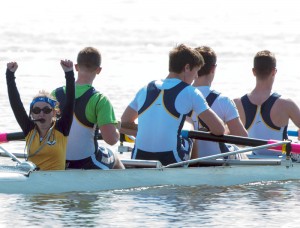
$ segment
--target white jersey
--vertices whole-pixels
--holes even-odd
[[[241,99],[243,107],[245,112],[246,120],[245,128],[247,129],[249,137],[254,138],[269,140],[269,139],[276,140],[280,140],[287,139],[287,126],[281,127],[275,126],[271,119],[270,120],[270,115],[271,109],[276,100],[281,96],[277,93],[273,93],[261,106],[255,105],[251,103],[247,95],[244,95]],[[260,150],[254,150],[252,154],[259,155],[265,155],[278,156],[283,154],[279,151],[270,150],[266,149]]]
[[[178,79],[166,79],[155,81],[150,83],[139,91],[130,105],[131,108],[138,112],[138,125],[139,125],[135,143],[135,149],[132,153],[137,153],[137,149],[148,152],[168,152],[172,151],[175,155],[179,147],[180,133],[187,115],[193,111],[198,114],[201,113],[209,108],[204,98],[200,92],[192,86],[185,83]]]
[[[234,119],[239,117],[239,114],[235,104],[231,99],[226,96],[219,94],[214,101],[211,106],[211,108],[220,118],[224,123],[226,123]],[[207,141],[203,140],[196,140],[196,141],[198,148],[198,156],[201,157],[213,155],[228,151],[227,148],[224,148],[224,143],[223,145],[216,142]],[[198,86],[200,87],[195,87],[200,90],[204,97],[207,98],[209,94],[213,91],[210,86]],[[193,113],[192,117],[194,124],[194,126],[196,130],[202,127],[204,127],[199,123],[197,114]]]

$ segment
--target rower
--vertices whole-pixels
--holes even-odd
[[[233,101],[228,97],[212,89],[211,86],[214,79],[217,65],[217,56],[214,50],[207,46],[200,46],[195,49],[201,54],[204,59],[205,64],[198,72],[198,77],[194,81],[193,86],[200,90],[204,97],[205,97],[208,104],[211,108],[223,121],[227,125],[229,132],[226,133],[228,134],[247,137],[248,134],[241,121],[239,117],[238,111]],[[219,143],[202,140],[196,140],[194,144],[193,149],[192,158],[203,157],[226,152],[233,151],[238,149],[238,147],[232,144],[227,144],[220,142]],[[209,130],[208,127],[201,118],[193,113],[192,117],[194,124],[194,129],[199,130],[204,129]],[[237,154],[233,157],[239,159],[247,157],[241,154]]]
[[[292,99],[284,97],[277,93],[272,91],[273,84],[277,73],[275,54],[267,50],[264,50],[257,53],[254,58],[254,65],[252,69],[252,72],[256,80],[255,88],[249,93],[239,98],[234,99],[240,114],[241,119],[251,138],[269,139],[280,140],[284,140],[288,138],[287,132],[287,128],[290,118],[296,126],[300,129],[300,110],[297,104]],[[253,151],[253,154],[259,157],[264,156],[281,156],[282,153],[266,149],[260,150]]]

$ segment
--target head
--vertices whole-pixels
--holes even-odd
[[[264,50],[257,53],[254,58],[254,63],[253,72],[256,77],[260,79],[265,79],[269,77],[271,75],[275,74],[277,70],[276,69],[276,60],[275,55],[271,52],[267,50]]]
[[[85,48],[81,50],[78,54],[77,59],[77,63],[75,66],[76,70],[79,71],[79,69],[84,71],[92,73],[95,72],[96,74],[100,73],[101,69],[101,55],[99,51],[96,48],[92,47],[85,47]]]
[[[42,90],[34,97],[30,105],[30,114],[31,118],[35,121],[38,127],[49,128],[51,127],[52,123],[52,122],[56,120],[56,114],[59,112],[58,103],[49,93]]]
[[[198,77],[205,76],[203,75],[208,75],[215,70],[216,66],[217,58],[216,54],[213,49],[207,46],[201,46],[194,49],[199,52],[201,54],[203,58],[205,63],[203,67],[198,71]]]
[[[191,70],[196,67],[200,68],[204,65],[204,61],[202,56],[195,50],[183,44],[181,44],[172,50],[171,50],[169,54],[169,71],[172,72],[177,73],[179,74],[183,72],[187,66],[188,66],[190,70]]]
[[[169,54],[169,71],[170,73],[174,73],[182,76],[184,81],[189,84],[190,84],[196,79],[197,75],[197,73],[204,64],[204,62],[203,58],[200,54],[200,53],[193,49],[183,44],[180,44],[180,45],[171,50]]]

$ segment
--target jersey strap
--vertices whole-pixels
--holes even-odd
[[[220,94],[220,93],[214,90],[212,90],[206,98],[207,104],[208,102],[209,107],[211,107],[214,102]],[[201,124],[204,127],[209,130],[208,126],[204,123],[205,122],[201,120],[199,116],[198,115],[198,120]]]
[[[98,93],[98,91],[96,91],[94,87],[92,87],[86,91],[83,95],[78,98],[75,99],[75,107],[74,112],[77,119],[83,124],[88,127],[91,127],[91,129],[94,125],[94,123],[93,123],[88,120],[87,120],[85,112],[89,99],[96,93]],[[62,108],[64,107],[66,100],[66,96],[64,92],[63,87],[58,87],[55,92],[57,100],[59,101],[60,110],[64,110]]]

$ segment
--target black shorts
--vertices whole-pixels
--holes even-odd
[[[101,169],[103,170],[112,169],[115,163],[115,156],[113,152],[110,149],[103,147],[100,146],[96,152],[91,156],[87,158],[80,160],[67,160],[66,163],[66,168],[75,169]]]

